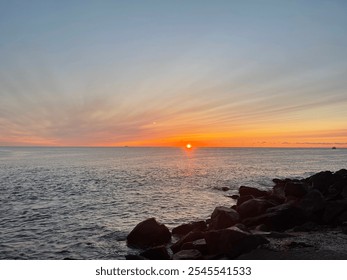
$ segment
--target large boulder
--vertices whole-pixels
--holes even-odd
[[[225,229],[219,230],[213,230],[206,233],[205,238],[209,252],[210,254],[221,255],[225,255],[229,258],[234,258],[244,253],[246,253],[256,248],[262,244],[268,243],[267,239],[263,237],[258,235],[254,235],[248,232],[243,231],[237,227],[230,227]]]
[[[347,211],[347,200],[342,200],[338,201],[331,201],[327,202],[323,216],[323,222],[326,224],[335,224],[339,222],[337,218],[346,211]]]
[[[325,206],[326,203],[324,198],[320,191],[314,189],[307,193],[297,204],[298,207],[304,211],[307,218],[312,221],[319,222],[320,222]]]
[[[322,194],[326,194],[328,190],[328,187],[333,184],[341,178],[341,176],[337,174],[334,174],[330,171],[324,171],[317,173],[306,179],[312,185],[313,189],[315,189],[319,190]]]
[[[265,214],[251,218],[247,218],[242,221],[247,226],[255,226],[263,224],[271,230],[282,231],[292,228],[297,225],[300,225],[307,221],[305,213],[302,209],[291,204],[283,204],[278,206],[272,207],[267,210]]]
[[[207,228],[206,222],[204,221],[198,221],[196,222],[192,222],[187,224],[183,224],[172,229],[172,234],[175,235],[185,235],[190,232],[193,231],[205,231]]]
[[[252,195],[245,195],[241,196],[238,198],[236,206],[238,206],[242,204],[246,201],[251,200],[249,199],[253,199],[256,198]]]
[[[289,196],[300,197],[304,196],[307,192],[307,187],[305,183],[298,181],[290,181],[285,184],[284,191],[286,197]]]
[[[240,196],[251,195],[256,198],[258,197],[262,197],[267,195],[269,193],[266,191],[260,190],[256,188],[252,187],[244,186],[240,186],[239,191]]]
[[[220,206],[215,208],[211,216],[210,227],[212,229],[220,229],[229,227],[235,225],[239,220],[239,216],[238,212],[231,208]]]
[[[144,249],[146,248],[164,244],[168,243],[171,239],[171,234],[168,228],[164,225],[159,223],[154,218],[150,218],[146,220],[141,222],[131,231],[127,237],[127,242],[128,246],[140,248]]]
[[[237,210],[239,214],[241,219],[244,219],[248,217],[252,217],[261,215],[265,213],[265,212],[268,208],[276,206],[275,204],[271,202],[264,199],[258,198],[254,199],[251,199],[247,201],[246,201],[237,207]]]

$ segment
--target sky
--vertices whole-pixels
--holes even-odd
[[[347,147],[347,2],[342,0],[283,1],[279,0],[234,0],[195,1],[191,0],[93,1],[35,1],[0,0],[0,146],[182,146],[189,142],[194,146],[241,147]]]

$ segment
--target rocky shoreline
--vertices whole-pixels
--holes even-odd
[[[151,218],[141,222],[127,235],[127,243],[129,247],[137,248],[142,251],[137,255],[127,255],[126,259],[176,260],[193,259],[347,259],[347,169],[342,169],[336,172],[323,171],[303,179],[273,179],[274,185],[271,190],[266,191],[242,185],[239,189],[239,193],[232,196],[237,203],[230,207],[217,206],[211,215],[210,219],[183,224],[170,230],[164,225]]]

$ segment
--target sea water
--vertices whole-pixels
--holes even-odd
[[[179,148],[76,148],[0,147],[0,259],[124,259],[125,254],[134,252],[126,246],[126,236],[136,224],[150,217],[154,217],[171,228],[185,222],[207,219],[216,206],[231,206],[236,202],[227,196],[236,194],[240,184],[266,189],[272,187],[272,178],[303,178],[324,170],[336,171],[342,168],[347,168],[347,149],[281,149],[259,148],[200,148],[188,150]],[[223,191],[226,186],[229,190]]]

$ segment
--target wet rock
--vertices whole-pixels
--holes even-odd
[[[173,255],[173,260],[195,260],[202,259],[202,255],[201,252],[195,249],[192,249],[188,250],[183,250],[178,252]]]
[[[238,200],[240,196],[238,195],[231,195],[230,197],[233,199],[237,200],[237,198]]]
[[[184,236],[175,243],[170,247],[173,252],[175,253],[181,250],[182,246],[186,243],[192,242],[196,240],[204,238],[205,234],[204,232],[198,231],[191,231],[193,232],[189,232],[188,234]]]
[[[164,225],[159,223],[153,218],[149,218],[135,226],[135,228],[131,231],[127,237],[127,242],[128,246],[130,246],[144,249],[149,247],[153,247],[153,246],[165,244],[169,242],[171,238],[171,234],[168,228]]]
[[[256,198],[259,197],[265,196],[269,193],[266,191],[260,190],[256,188],[252,187],[245,186],[241,186],[239,189],[239,192],[240,196],[252,195],[252,196]]]
[[[222,187],[221,190],[225,192],[231,190],[227,187]]]
[[[297,181],[286,182],[284,189],[284,193],[286,197],[289,196],[300,197],[304,196],[307,192],[307,186],[303,182]]]
[[[172,229],[172,234],[177,235],[185,235],[190,232],[193,231],[204,231],[207,229],[207,225],[205,221],[196,221],[198,222],[194,222],[186,224],[181,225]]]
[[[210,255],[211,254],[224,254],[230,258],[234,258],[244,253],[246,253],[258,247],[259,245],[268,243],[267,239],[261,236],[254,235],[248,232],[243,231],[236,227],[230,227],[230,228],[219,230],[214,230],[207,232],[205,238]]]
[[[239,216],[238,212],[231,208],[221,206],[215,208],[211,216],[211,220],[210,227],[212,229],[220,229],[229,227],[235,225],[239,220]]]
[[[246,201],[237,207],[237,210],[239,214],[241,219],[257,216],[264,214],[267,209],[275,206],[274,204],[264,199],[263,199],[257,198],[259,199],[251,199]]]
[[[140,256],[150,260],[168,260],[171,258],[165,246],[158,246],[149,249],[141,253]]]

